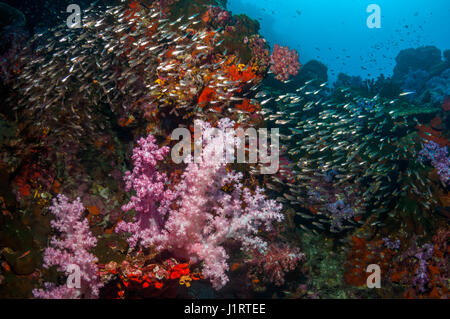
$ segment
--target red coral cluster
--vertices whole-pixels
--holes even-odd
[[[229,78],[233,81],[238,81],[244,83],[256,78],[256,74],[253,72],[251,67],[249,66],[242,67],[239,65],[233,64],[229,66],[228,66],[225,71]]]
[[[245,98],[241,104],[236,105],[236,108],[250,113],[253,113],[261,109],[261,107],[260,105],[251,103],[250,99]]]
[[[366,285],[368,274],[366,271],[368,265],[373,264],[379,265],[382,273],[388,270],[392,259],[396,252],[388,248],[384,248],[382,239],[370,242],[363,238],[356,236],[352,237],[351,249],[347,256],[346,269],[344,276],[345,282],[350,285],[360,287]]]
[[[204,88],[198,99],[198,105],[201,107],[205,107],[208,103],[214,99],[216,95],[216,91],[208,86]]]
[[[59,188],[54,182],[54,177],[47,172],[43,169],[39,167],[35,163],[31,164],[28,163],[23,167],[18,175],[14,178],[13,183],[15,186],[14,190],[16,194],[18,200],[33,195],[35,199],[38,194],[35,192],[52,191],[58,194]]]
[[[419,132],[419,136],[423,138],[426,141],[432,141],[440,145],[441,147],[446,146],[450,146],[450,143],[447,138],[443,136],[442,132],[428,126],[420,124],[416,126]],[[437,123],[436,122],[432,123],[432,124],[436,125]]]
[[[239,93],[245,85],[254,80],[259,78],[253,70],[252,67],[234,63],[235,57],[231,55],[223,65],[223,67],[216,72],[208,74],[205,78],[208,85],[204,87],[199,96],[197,103],[199,107],[203,108],[209,106],[216,110],[217,112],[221,112],[223,108],[221,105],[224,103],[219,103],[220,95],[214,85],[213,77],[219,75],[224,76],[230,83],[233,82],[235,86],[235,92]],[[260,109],[260,106],[250,102],[250,99],[243,99],[242,103],[236,105],[236,108],[251,113],[253,113]],[[231,92],[226,96],[231,97]],[[230,102],[226,97],[225,101]],[[215,106],[212,106],[213,102]]]
[[[192,273],[187,263],[179,263],[173,258],[167,259],[161,262],[157,262],[153,260],[144,261],[142,252],[138,252],[136,256],[129,258],[121,263],[111,262],[103,266],[100,271],[100,275],[110,281],[117,283],[112,288],[114,298],[121,299],[132,296],[141,296],[149,294],[153,296],[164,294],[173,290],[178,286],[190,287],[190,282],[204,278],[198,273]]]

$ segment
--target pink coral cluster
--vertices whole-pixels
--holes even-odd
[[[224,137],[215,136],[212,132],[210,124],[198,120],[195,124],[202,128],[203,135],[201,160],[193,162],[190,157],[185,159],[188,164],[180,182],[173,192],[164,187],[166,177],[155,170],[157,160],[161,160],[168,150],[156,147],[153,137],[148,137],[145,143],[141,141],[133,155],[134,168],[133,173],[127,175],[127,183],[132,182],[137,195],[123,208],[127,210],[133,207],[138,207],[137,217],[133,223],[120,223],[117,227],[117,231],[131,232],[130,243],[135,246],[138,240],[143,246],[152,245],[159,251],[168,250],[178,257],[188,258],[192,263],[203,262],[202,275],[211,281],[214,288],[219,289],[229,281],[226,272],[228,270],[226,244],[232,241],[240,243],[243,250],[257,250],[264,254],[268,244],[258,235],[261,230],[272,231],[272,221],[282,221],[281,206],[273,200],[266,199],[262,189],[258,188],[253,192],[241,184],[242,174],[226,169],[226,158],[217,150],[224,150],[221,146],[234,147],[238,140],[233,129],[234,123],[228,119],[222,119],[218,125],[222,132],[226,132]],[[173,201],[176,208],[168,209],[168,203]],[[231,189],[227,193],[222,189],[227,186]]]
[[[275,74],[275,78],[281,81],[286,81],[290,75],[294,76],[298,74],[300,67],[299,57],[297,51],[293,49],[290,51],[288,47],[283,47],[277,44],[274,47],[271,57],[271,64],[270,71]]]
[[[125,177],[126,191],[133,189],[137,195],[132,196],[130,202],[121,208],[125,211],[129,211],[134,209],[136,213],[133,222],[129,223],[122,222],[117,225],[116,232],[127,232],[133,234],[128,239],[130,246],[134,247],[140,242],[145,246],[159,245],[166,240],[163,232],[164,220],[170,204],[175,199],[175,194],[171,190],[167,189],[168,180],[166,175],[157,171],[157,162],[163,160],[169,151],[168,147],[158,148],[155,138],[151,135],[146,138],[142,138],[138,141],[138,145],[133,151],[132,159],[134,167],[132,172],[127,171]]]
[[[45,249],[43,265],[46,269],[56,265],[58,271],[62,272],[68,275],[74,274],[74,269],[79,268],[80,287],[71,288],[66,284],[59,286],[49,283],[44,283],[45,289],[37,289],[33,290],[33,294],[36,298],[55,299],[94,298],[98,297],[100,289],[103,285],[98,276],[97,258],[88,251],[96,246],[97,240],[90,232],[87,218],[82,219],[82,215],[85,209],[79,198],[70,203],[65,195],[59,195],[54,200],[50,210],[56,218],[51,221],[51,226],[61,235],[52,237],[49,247]]]
[[[252,51],[252,60],[256,61],[259,66],[260,69],[264,70],[268,69],[267,68],[270,64],[270,54],[266,40],[258,35],[255,35],[250,37],[250,39],[246,38],[244,39],[244,43],[248,43]]]
[[[231,18],[231,13],[228,11],[218,6],[209,6],[208,13],[211,18],[216,24],[221,25],[222,25],[228,22]]]

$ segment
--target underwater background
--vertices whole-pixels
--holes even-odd
[[[391,76],[395,65],[395,58],[401,49],[432,45],[444,50],[449,49],[448,31],[450,27],[448,20],[450,10],[448,2],[444,0],[426,1],[421,0],[375,1],[346,0],[340,1],[319,0],[315,1],[274,1],[230,0],[227,7],[235,14],[249,14],[261,24],[260,34],[270,42],[288,46],[302,53],[303,61],[314,59],[321,61],[328,66],[330,79],[334,81],[340,72],[365,78],[375,78],[382,74],[386,76]],[[371,4],[378,4],[381,9],[381,29],[371,29],[366,26],[366,21],[369,16],[365,9]]]
[[[156,298],[448,298],[449,294],[450,140],[450,2],[443,0],[354,1],[148,0],[46,1],[40,0],[0,1],[0,298],[92,298],[115,299]],[[228,162],[219,148],[231,149],[243,142],[240,133],[254,130],[257,135],[267,128],[272,145],[279,139],[279,148],[265,152],[260,134],[257,152],[252,154],[251,137],[245,149],[246,163]],[[198,145],[203,151],[199,161],[176,161],[175,157]],[[269,156],[280,164],[275,173],[263,174]],[[224,138],[208,133],[212,127],[226,132]],[[194,139],[197,130],[204,134],[203,140]]]

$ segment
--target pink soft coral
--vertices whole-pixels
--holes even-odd
[[[201,121],[195,122],[203,131],[202,153],[201,160],[194,162],[187,158],[188,164],[181,181],[175,188],[175,192],[171,192],[163,187],[166,176],[155,172],[156,161],[147,161],[151,167],[148,171],[138,170],[144,173],[133,176],[140,180],[133,183],[144,189],[157,189],[156,196],[153,191],[151,196],[143,197],[148,192],[140,192],[133,201],[144,207],[150,207],[156,223],[147,223],[144,228],[137,218],[133,223],[119,225],[117,230],[131,232],[131,244],[136,244],[138,239],[144,246],[153,245],[160,251],[168,250],[179,256],[188,257],[192,262],[203,261],[203,276],[210,279],[216,290],[227,284],[228,255],[224,247],[227,241],[234,240],[241,243],[243,249],[256,249],[264,253],[267,243],[257,235],[261,229],[268,231],[272,230],[272,221],[282,221],[281,206],[272,200],[267,200],[260,187],[253,192],[241,185],[242,174],[232,171],[227,171],[225,158],[222,147],[233,148],[238,142],[233,128],[234,122],[224,119],[219,122],[219,127],[225,134],[224,139],[214,135],[209,124]],[[154,139],[148,138],[152,145],[147,145],[149,149],[154,151],[156,155],[148,155],[149,158],[158,155],[158,160],[166,153],[154,145]],[[137,159],[142,152],[138,148],[133,159],[135,164],[140,165],[145,162]],[[174,199],[176,209],[168,209],[168,203]],[[232,189],[229,193],[222,190],[225,185]],[[153,187],[156,179],[159,184],[160,188]],[[153,203],[144,203],[149,200]]]
[[[300,69],[299,57],[297,51],[293,49],[291,50],[287,47],[283,47],[276,44],[274,47],[273,52],[271,56],[271,62],[270,71],[275,74],[275,78],[281,81],[286,81],[290,75],[294,76],[298,74],[298,70]]]
[[[134,209],[136,213],[133,222],[129,223],[122,222],[117,225],[116,232],[127,232],[133,234],[128,239],[130,246],[135,247],[139,241],[143,246],[159,245],[166,240],[163,232],[164,228],[164,220],[170,204],[175,197],[175,194],[167,188],[168,180],[166,175],[157,171],[157,162],[163,160],[169,151],[169,147],[164,147],[160,148],[155,144],[156,140],[151,134],[146,138],[141,138],[138,142],[138,146],[134,148],[132,158],[134,167],[132,172],[126,172],[125,179],[127,191],[133,189],[137,195],[131,197],[131,201],[122,207],[125,212]]]
[[[62,272],[68,275],[72,273],[70,269],[71,265],[75,265],[79,267],[81,288],[69,288],[67,285],[59,286],[49,283],[45,284],[45,290],[41,289],[33,291],[34,296],[38,298],[52,298],[63,299],[83,297],[84,298],[94,298],[99,296],[99,289],[103,286],[98,277],[97,258],[88,251],[96,246],[97,240],[90,232],[87,218],[82,220],[82,216],[85,209],[79,198],[70,203],[65,195],[59,195],[54,200],[50,210],[55,216],[55,220],[51,220],[51,226],[60,233],[59,237],[54,236],[51,240],[50,247],[46,248],[44,255],[44,267],[48,268],[56,265],[58,271]]]

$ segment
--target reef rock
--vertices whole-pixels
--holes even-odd
[[[438,105],[442,104],[446,96],[450,96],[450,68],[442,72],[441,76],[436,76],[432,78],[427,82],[427,86],[430,94],[432,103]]]
[[[319,61],[315,60],[311,60],[306,63],[306,64],[302,66],[298,75],[295,79],[297,81],[305,82],[311,80],[316,80],[320,82],[321,83],[328,81],[328,75],[327,73],[328,69],[326,65]]]
[[[2,28],[11,27],[15,28],[18,27],[24,27],[26,23],[26,19],[24,14],[16,8],[12,7],[6,3],[0,2],[0,27]]]
[[[397,63],[394,70],[393,80],[397,82],[402,82],[410,71],[415,70],[424,70],[432,74],[436,67],[442,63],[442,55],[441,50],[434,46],[424,46],[426,47],[411,48],[400,51],[396,58]]]

